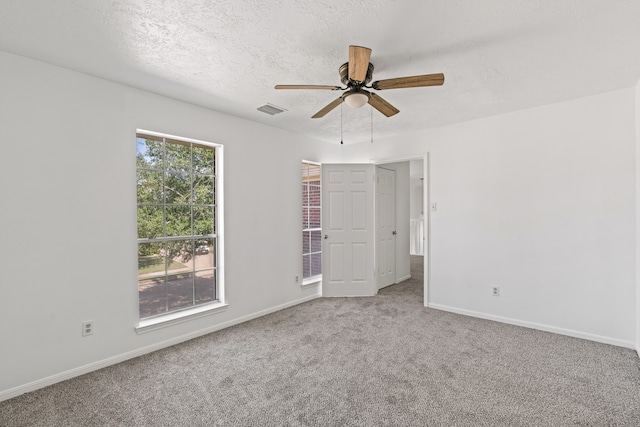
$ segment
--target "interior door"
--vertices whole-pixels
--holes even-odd
[[[374,165],[364,164],[322,164],[322,222],[323,238],[322,257],[323,279],[323,296],[371,296],[376,294],[377,290],[374,273],[375,269],[374,235],[375,231],[374,216]]]
[[[376,192],[376,233],[375,237],[376,241],[377,263],[378,273],[377,277],[378,289],[391,285],[396,283],[396,205],[395,182],[395,171],[381,167],[377,167],[376,172],[377,177]]]

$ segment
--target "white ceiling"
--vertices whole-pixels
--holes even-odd
[[[344,143],[369,140],[373,121],[374,138],[488,116],[632,86],[636,84],[640,76],[640,0],[368,0],[0,0],[0,49],[165,95],[266,124],[294,131],[339,144],[341,107],[318,119],[309,118],[340,94],[332,91],[275,91],[275,84],[308,84],[341,85],[337,68],[348,59],[348,45],[353,44],[372,48],[373,80],[444,72],[445,86],[381,91],[377,92],[401,111],[389,119],[367,106],[357,111],[343,106]],[[289,110],[273,117],[255,110],[267,102]]]

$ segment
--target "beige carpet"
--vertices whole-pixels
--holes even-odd
[[[385,289],[375,298],[318,299],[280,312],[0,403],[0,426],[504,426],[640,426],[640,358],[631,350],[424,308],[422,302],[421,258],[413,257],[413,279]]]

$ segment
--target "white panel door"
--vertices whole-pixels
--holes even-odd
[[[323,241],[322,255],[323,281],[323,296],[372,296],[377,292],[374,273],[374,234],[375,230],[374,217],[374,166],[365,164],[322,164],[322,219]]]
[[[387,169],[381,167],[377,167],[376,172],[377,177],[376,192],[376,245],[378,274],[377,279],[379,289],[396,283],[396,208],[395,185],[395,171]]]

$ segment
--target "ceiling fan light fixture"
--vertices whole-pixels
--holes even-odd
[[[349,107],[357,109],[363,106],[368,103],[370,95],[366,92],[362,91],[355,91],[345,95],[344,101]]]

